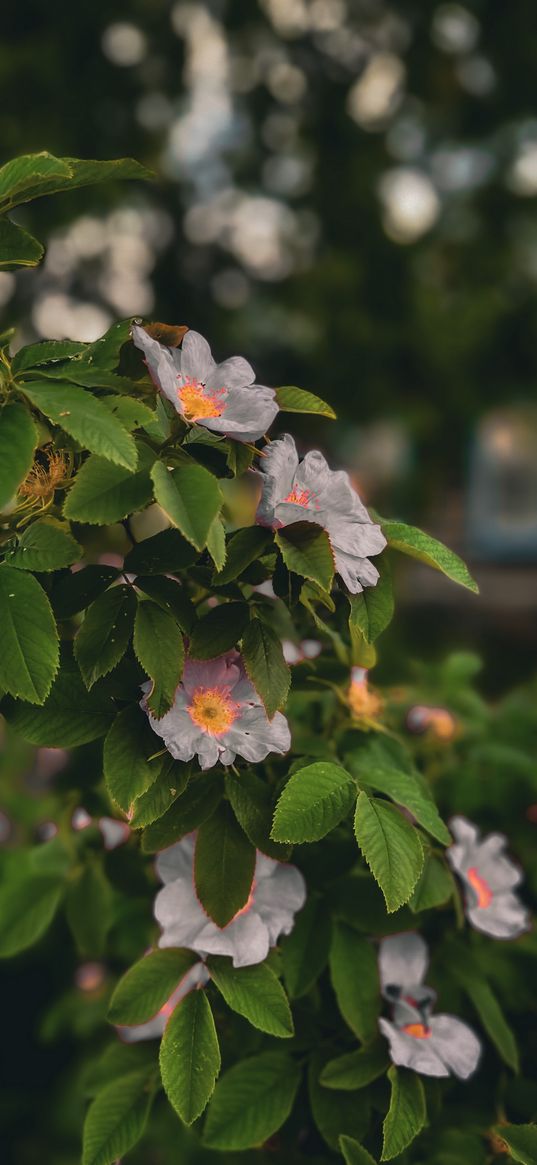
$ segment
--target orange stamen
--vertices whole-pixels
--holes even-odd
[[[406,1034],[418,1039],[426,1039],[431,1037],[431,1029],[420,1023],[406,1024],[402,1029]]]
[[[220,416],[224,411],[225,405],[220,398],[225,390],[223,389],[213,393],[207,393],[202,383],[191,379],[177,389],[177,393],[183,407],[183,415],[187,421],[194,422],[198,420]]]
[[[484,878],[479,875],[475,867],[472,867],[467,870],[466,875],[468,881],[477,895],[477,906],[480,908],[487,908],[490,904],[492,900],[493,894],[488,884]]]
[[[187,710],[193,722],[203,730],[213,735],[218,735],[227,731],[231,726],[237,717],[239,710],[238,706],[231,699],[228,693],[215,688],[200,687],[194,691],[192,701]]]
[[[360,680],[352,680],[348,692],[348,703],[352,714],[355,718],[360,719],[364,717],[376,717],[382,710],[382,701],[376,692],[370,690],[367,683],[367,677]]]
[[[311,497],[311,491],[306,489],[300,489],[296,486],[294,486],[290,493],[282,500],[285,502],[298,505],[306,508],[310,503]]]

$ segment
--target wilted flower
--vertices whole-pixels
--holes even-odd
[[[379,715],[382,709],[382,701],[380,695],[369,688],[367,669],[360,667],[352,667],[351,672],[351,680],[347,695],[348,702],[352,716],[357,720],[371,719]]]
[[[306,891],[303,876],[296,867],[273,860],[258,852],[250,896],[246,904],[225,927],[220,928],[205,913],[196,895],[193,871],[195,836],[189,835],[160,854],[157,859],[157,871],[164,884],[155,901],[155,915],[162,929],[159,947],[182,946],[203,956],[214,954],[231,956],[235,967],[248,966],[262,961],[281,936],[290,933],[294,924],[294,916],[305,903]]]
[[[422,734],[428,731],[438,740],[449,741],[455,736],[457,729],[457,723],[455,718],[449,710],[441,707],[430,707],[422,705],[416,705],[407,712],[407,729],[414,734]]]
[[[453,1074],[462,1079],[467,1079],[476,1070],[482,1046],[471,1028],[456,1017],[447,1014],[431,1015],[436,996],[423,982],[428,963],[427,946],[418,934],[406,933],[384,939],[380,946],[379,967],[382,993],[392,1006],[392,1023],[383,1017],[379,1021],[380,1029],[389,1042],[391,1059],[397,1065],[431,1076],[446,1076]]]
[[[450,828],[456,842],[447,851],[447,857],[453,870],[459,875],[464,885],[466,914],[471,924],[477,929],[495,938],[515,938],[525,931],[529,924],[528,911],[512,891],[522,880],[521,871],[503,853],[508,840],[500,833],[489,834],[483,841],[479,841],[479,833],[476,827],[462,816],[457,816],[450,821]]]
[[[250,364],[241,357],[232,357],[219,364],[214,361],[209,344],[199,333],[189,329],[183,339],[181,349],[167,347],[151,337],[145,329],[135,325],[132,330],[133,343],[143,352],[150,375],[159,391],[169,400],[186,422],[199,424],[216,433],[229,436],[238,441],[255,442],[269,429],[278,412],[274,390],[254,384],[255,374]]]
[[[167,1001],[153,1017],[144,1023],[130,1026],[117,1026],[116,1030],[122,1041],[126,1043],[132,1043],[154,1038],[161,1038],[168,1020],[178,1003],[193,989],[205,985],[209,979],[209,974],[204,964],[200,962],[189,969]]]
[[[155,719],[148,710],[144,699],[141,705],[147,713],[153,730],[163,739],[167,749],[176,760],[189,761],[197,754],[202,770],[210,768],[219,762],[229,766],[238,755],[253,763],[263,760],[271,752],[286,753],[290,746],[290,732],[286,718],[279,712],[269,721],[262,703],[246,673],[239,653],[233,650],[215,659],[207,661],[187,660],[182,680],[177,689],[172,707],[160,720]],[[146,693],[151,689],[151,683],[142,685]]]
[[[375,585],[380,575],[367,556],[379,554],[387,544],[379,526],[372,522],[365,507],[352,487],[347,473],[343,471],[332,471],[320,451],[309,451],[300,463],[293,437],[287,434],[271,443],[264,453],[261,466],[263,490],[256,517],[258,523],[277,529],[299,521],[307,521],[317,524],[327,531],[334,556],[336,570],[351,593],[359,593],[364,587]]]

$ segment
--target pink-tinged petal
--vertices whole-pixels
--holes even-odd
[[[384,1018],[379,1018],[379,1025],[381,1032],[389,1042],[392,1062],[398,1066],[410,1068],[419,1073],[430,1076],[439,1077],[445,1077],[449,1075],[449,1071],[432,1046],[432,1039],[417,1039],[401,1031],[393,1024]]]
[[[376,585],[379,575],[377,568],[366,558],[360,558],[335,550],[334,555],[336,571],[351,594],[360,593],[365,587]]]
[[[200,687],[233,689],[241,678],[242,674],[239,654],[234,650],[217,658],[207,661],[196,660],[190,658],[186,661],[182,679],[182,685],[187,697],[191,697],[194,691]]]
[[[183,411],[177,394],[178,378],[181,368],[181,357],[179,351],[166,347],[155,340],[140,326],[134,325],[132,329],[132,338],[135,346],[144,353],[145,361],[154,384],[172,403],[179,413]]]
[[[270,722],[262,706],[257,705],[245,709],[222,738],[222,743],[237,754],[252,763],[259,763],[271,752],[284,754],[289,750],[291,743],[290,729],[286,718],[278,711]]]
[[[208,343],[197,331],[189,330],[184,337],[181,348],[181,372],[184,380],[194,380],[205,384],[216,366]]]
[[[261,460],[261,471],[260,475],[263,491],[256,516],[256,520],[261,524],[272,526],[274,519],[274,511],[277,504],[291,492],[294,478],[299,463],[299,459],[294,440],[288,433],[281,438],[270,443]]]
[[[271,877],[261,878],[256,884],[254,895],[254,908],[268,929],[270,946],[277,944],[279,937],[288,934],[293,930],[295,914],[302,909],[306,899],[306,885],[302,873],[294,866],[283,863],[276,863]],[[258,868],[256,863],[256,879]]]
[[[241,389],[253,385],[255,378],[255,373],[248,361],[236,355],[214,366],[205,381],[207,389],[211,392],[218,391],[224,388],[230,390]]]
[[[164,884],[174,881],[179,878],[187,880],[191,878],[194,858],[195,834],[189,834],[180,841],[164,850],[158,854],[155,864],[156,871],[159,877]]]
[[[329,487],[331,471],[323,454],[319,451],[314,450],[308,452],[300,463],[296,471],[294,484],[299,489],[307,491],[320,498]]]
[[[149,722],[153,730],[163,741],[170,754],[177,760],[190,761],[196,754],[203,734],[199,727],[195,725],[183,706],[185,702],[183,693],[178,689],[172,708],[161,719],[157,720],[149,713],[143,700],[141,706],[148,715]]]
[[[518,937],[529,929],[530,923],[530,916],[528,911],[515,894],[507,892],[495,895],[488,907],[468,906],[466,911],[468,919],[476,929],[494,938],[501,939],[513,939]]]
[[[163,930],[159,941],[159,947],[182,946],[203,953],[198,947],[197,939],[207,922],[207,917],[195,895],[191,870],[188,881],[182,878],[166,884],[157,894],[154,907],[155,917]]]
[[[229,391],[224,409],[220,416],[206,418],[200,422],[213,432],[225,434],[238,441],[254,442],[267,432],[279,411],[273,390],[254,385],[247,388],[237,388]]]
[[[381,941],[379,952],[379,968],[382,990],[391,984],[403,988],[412,987],[422,983],[428,964],[428,953],[426,944],[420,935],[409,932],[387,937]]]
[[[142,1024],[131,1026],[118,1026],[116,1030],[122,1042],[131,1043],[154,1038],[160,1038],[172,1013],[179,1002],[193,989],[205,985],[210,979],[209,973],[203,962],[201,962],[189,969],[169,999],[154,1017]]]
[[[468,1079],[475,1071],[478,1065],[481,1053],[481,1044],[474,1032],[469,1026],[457,1018],[446,1014],[440,1014],[432,1018],[430,1022],[432,1048],[449,1070],[462,1080]]]
[[[267,956],[269,949],[269,938],[268,929],[254,909],[240,916],[221,929],[213,924],[206,927],[204,933],[199,938],[199,945],[203,946],[205,954],[218,954],[231,956],[234,967],[250,966],[263,961]]]
[[[214,767],[219,762],[220,753],[224,750],[218,739],[208,733],[200,733],[200,737],[196,746],[197,755],[201,769],[205,771]]]
[[[322,512],[312,503],[297,504],[296,502],[279,502],[275,508],[274,513],[278,526],[287,526],[297,522],[309,522],[325,529],[325,518]]]

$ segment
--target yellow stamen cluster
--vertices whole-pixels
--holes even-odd
[[[196,381],[189,381],[177,390],[179,399],[181,402],[185,419],[191,423],[201,419],[217,417],[221,415],[224,410],[224,406],[217,394],[206,393],[202,384]]]
[[[207,688],[201,687],[195,690],[191,703],[187,709],[191,719],[198,727],[212,735],[218,735],[227,731],[232,725],[238,714],[238,707],[231,699],[229,694],[216,688]]]
[[[60,451],[54,450],[52,446],[47,446],[39,452],[44,461],[36,459],[26,478],[19,488],[19,495],[33,501],[39,501],[46,505],[53,498],[55,490],[66,483],[70,475],[70,467],[67,457]]]
[[[349,688],[348,695],[348,702],[352,716],[357,719],[370,718],[374,718],[379,715],[382,710],[382,701],[379,695],[368,687],[367,680],[365,679],[361,681],[352,681]]]

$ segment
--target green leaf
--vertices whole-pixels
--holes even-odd
[[[88,346],[82,342],[66,340],[61,341],[51,340],[24,346],[15,354],[12,363],[12,373],[18,374],[30,368],[45,366],[50,363],[60,363],[81,352]]]
[[[312,893],[308,898],[305,905],[297,915],[291,933],[281,941],[282,958],[284,978],[290,997],[294,999],[299,998],[307,993],[317,980],[324,969],[328,960],[332,931],[331,919],[324,899]]]
[[[362,762],[359,753],[352,767],[359,780],[371,788],[388,796],[394,801],[408,810],[423,828],[444,845],[452,845],[451,834],[441,819],[428,787],[413,774],[368,763],[366,753]]]
[[[129,432],[152,424],[155,419],[155,412],[141,401],[134,397],[127,395],[108,395],[100,398],[105,405]]]
[[[146,1125],[152,1100],[152,1093],[149,1089],[147,1069],[134,1071],[115,1080],[100,1091],[89,1107],[84,1125],[82,1165],[112,1165],[133,1147],[141,1137]]]
[[[352,643],[357,631],[367,644],[372,644],[391,622],[394,612],[394,599],[392,582],[388,559],[384,556],[375,558],[375,565],[381,574],[375,586],[366,587],[360,594],[348,596],[350,606],[349,629]]]
[[[25,382],[21,389],[36,408],[76,440],[84,448],[130,470],[137,469],[137,452],[134,439],[96,396],[80,387],[50,380]]]
[[[8,504],[14,496],[20,484],[26,477],[31,468],[38,437],[36,427],[30,415],[21,403],[15,402],[6,404],[0,413],[0,509]]]
[[[55,615],[60,620],[68,619],[77,614],[88,606],[104,591],[108,588],[111,582],[117,579],[119,573],[117,568],[91,564],[78,571],[67,574],[53,587],[51,594],[51,601]]]
[[[284,412],[321,415],[329,419],[336,419],[336,414],[332,408],[320,398],[308,391],[292,386],[283,386],[276,389],[276,398],[280,411]]]
[[[19,267],[36,267],[44,256],[44,246],[28,232],[7,218],[0,218],[0,270],[8,271],[15,270]]]
[[[320,1082],[323,1086],[331,1089],[347,1091],[356,1091],[366,1086],[385,1072],[389,1064],[389,1060],[385,1041],[377,1040],[374,1043],[338,1057],[328,1062],[321,1073]]]
[[[179,948],[156,949],[129,968],[116,985],[109,1004],[108,1018],[111,1023],[119,1025],[136,1025],[144,1023],[157,1014],[173,993],[175,989],[188,971],[200,958],[193,952]]]
[[[495,1126],[491,1132],[504,1143],[512,1159],[525,1165],[537,1165],[537,1123],[519,1125],[505,1124]]]
[[[216,517],[213,522],[210,528],[207,540],[207,549],[213,561],[216,572],[222,569],[226,560],[226,550],[225,529],[220,517]]]
[[[334,559],[328,535],[320,526],[310,522],[299,522],[291,524],[276,532],[275,540],[288,570],[316,583],[325,591],[330,591],[334,574]]]
[[[191,775],[191,769],[190,764],[176,761],[170,756],[164,758],[161,771],[153,784],[145,792],[135,799],[129,823],[131,828],[135,829],[147,826],[162,817],[177,798],[183,793],[187,786]]]
[[[380,993],[376,955],[370,942],[344,923],[337,923],[334,927],[330,955],[330,976],[339,1009],[346,1023],[362,1042],[368,1043],[377,1033],[377,1019],[380,1007]]]
[[[196,840],[194,870],[196,893],[204,910],[219,927],[225,927],[248,900],[252,887],[256,856],[254,848],[238,824],[230,806],[224,802],[199,828]]]
[[[187,633],[191,631],[197,619],[196,610],[186,591],[178,580],[162,576],[136,576],[136,589],[147,595],[172,616],[182,630]]]
[[[184,662],[184,646],[181,632],[174,619],[158,605],[149,599],[138,603],[135,621],[133,643],[135,653],[141,665],[153,682],[153,687],[147,698],[147,706],[158,720],[171,708],[177,688],[183,672]]]
[[[390,1107],[383,1124],[383,1145],[381,1161],[390,1160],[398,1155],[414,1141],[425,1125],[427,1116],[424,1089],[420,1077],[415,1073],[405,1069],[398,1069],[393,1065],[388,1072],[391,1088]]]
[[[240,639],[249,620],[250,614],[248,604],[240,601],[223,603],[209,610],[193,627],[190,642],[189,653],[192,658],[204,660],[214,658],[223,654],[236,645]]]
[[[152,501],[153,489],[148,469],[154,457],[140,444],[140,469],[132,472],[101,457],[92,454],[80,468],[68,493],[63,510],[65,517],[78,522],[97,525],[103,525],[115,523],[146,507]]]
[[[24,530],[15,549],[6,555],[6,561],[12,566],[18,569],[40,572],[49,572],[69,566],[81,558],[84,550],[71,534],[68,526],[54,518],[48,517],[35,522]]]
[[[90,689],[96,681],[111,671],[123,657],[130,641],[137,607],[135,593],[130,585],[122,584],[109,589],[88,607],[82,624],[74,642],[74,653],[86,685]]]
[[[240,530],[232,535],[227,545],[227,557],[225,565],[219,572],[214,575],[213,583],[218,586],[223,586],[239,577],[246,568],[269,550],[273,543],[273,536],[271,531],[259,526],[252,526]]]
[[[339,1147],[346,1165],[376,1165],[375,1161],[366,1149],[353,1138],[343,1135],[339,1137]]]
[[[162,758],[154,756],[159,750],[160,739],[152,732],[146,716],[139,707],[135,705],[124,708],[117,716],[105,739],[103,758],[105,779],[108,791],[112,799],[125,813],[130,814],[135,800],[151,786],[158,776],[162,766]]]
[[[221,1063],[218,1039],[210,1006],[204,990],[193,990],[179,1002],[166,1026],[160,1048],[160,1063],[163,1086],[170,1102],[184,1123],[190,1126],[204,1110],[213,1092]]]
[[[212,524],[219,512],[222,504],[222,496],[217,479],[202,466],[194,463],[169,471],[163,463],[156,461],[152,468],[151,473],[154,485],[155,498],[173,525],[179,529],[184,538],[200,551],[206,546]]]
[[[462,986],[472,1003],[486,1032],[503,1060],[515,1072],[519,1072],[519,1056],[515,1037],[505,1018],[504,1014],[477,961],[467,950],[463,952],[457,945],[448,959],[449,969],[458,983]]]
[[[58,668],[59,656],[58,634],[49,601],[42,588],[32,575],[3,564],[0,568],[0,625],[2,629],[2,649],[0,653],[0,688],[12,695],[34,704],[43,704],[50,690]]]
[[[270,840],[273,812],[273,800],[271,791],[268,785],[251,771],[244,770],[237,774],[231,769],[227,769],[225,776],[226,791],[236,817],[246,835],[255,847],[268,856],[281,861],[288,860],[292,848]]]
[[[101,862],[92,861],[81,869],[68,884],[66,902],[66,913],[68,922],[79,952],[84,957],[99,957],[104,953],[107,934],[112,922],[112,903],[111,888],[105,876]]]
[[[436,856],[430,855],[426,859],[424,868],[409,903],[411,910],[416,913],[426,909],[434,908],[444,903],[453,895],[455,888],[453,878],[443,861]]]
[[[395,807],[377,798],[369,798],[365,792],[361,792],[358,798],[355,819],[355,833],[358,844],[367,863],[384,896],[388,913],[394,912],[410,898],[423,868],[424,852],[420,837],[416,830]]]
[[[276,711],[285,704],[291,681],[290,669],[285,661],[280,639],[274,631],[259,619],[253,619],[246,627],[242,640],[242,655],[246,671],[264,705],[268,718],[272,719]]]
[[[133,548],[125,558],[124,567],[126,572],[144,575],[160,574],[164,572],[178,572],[192,565],[200,555],[176,530],[168,529],[142,541]]]
[[[293,1036],[294,1032],[292,1016],[286,995],[277,977],[271,969],[264,963],[238,968],[234,967],[229,959],[210,955],[207,965],[213,981],[230,1008],[247,1019],[255,1028],[276,1037],[285,1038]]]
[[[39,872],[33,876],[7,881],[0,888],[0,958],[12,956],[36,943],[48,928],[55,914],[62,896],[64,887],[57,875]]]
[[[367,1092],[351,1094],[325,1090],[319,1081],[328,1053],[319,1051],[311,1055],[308,1073],[308,1086],[311,1109],[315,1123],[325,1141],[333,1150],[337,1150],[340,1134],[346,1134],[360,1140],[366,1133],[370,1119],[370,1104]]]
[[[192,778],[186,790],[162,817],[147,827],[142,836],[142,850],[146,853],[156,852],[174,843],[203,824],[214,810],[222,798],[222,784],[218,776],[213,772],[198,774]]]
[[[479,589],[477,584],[470,574],[462,559],[439,541],[415,527],[394,521],[381,521],[382,529],[390,547],[418,560],[446,575],[451,580],[465,587],[474,593],[478,593]]]
[[[53,684],[49,695],[40,708],[22,702],[4,703],[3,712],[9,722],[29,743],[39,746],[54,748],[69,748],[88,743],[105,735],[110,727],[114,716],[114,705],[108,697],[94,691],[88,692],[82,681],[78,668],[72,664],[63,666]]]
[[[320,840],[347,815],[351,807],[355,790],[351,776],[342,768],[334,763],[321,761],[307,766],[293,773],[280,796],[275,811],[271,835],[274,840],[295,843]]]
[[[224,1074],[217,1085],[207,1115],[203,1138],[204,1144],[210,1148],[225,1150],[241,1150],[261,1145],[279,1129],[291,1112],[300,1079],[300,1069],[291,1058],[283,1052],[267,1051],[238,1062]]]
[[[152,172],[130,158],[106,161],[83,160],[70,158],[58,158],[46,152],[17,157],[0,168],[0,212],[4,213],[16,206],[42,196],[117,179],[150,179]]]

